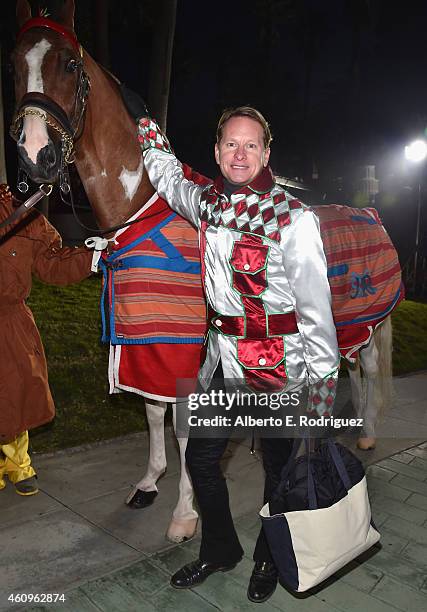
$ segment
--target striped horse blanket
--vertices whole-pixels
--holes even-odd
[[[131,391],[152,399],[175,401],[177,379],[196,379],[200,363],[200,356],[206,328],[206,311],[200,275],[200,263],[197,231],[185,220],[171,210],[164,200],[155,195],[153,203],[141,215],[142,220],[117,233],[113,252],[103,256],[100,264],[104,277],[101,307],[103,329],[102,340],[110,343],[109,381],[111,394],[123,390]]]
[[[104,342],[110,342],[109,380],[111,393],[128,390],[153,399],[175,401],[177,379],[195,379],[200,365],[201,348],[206,326],[205,305],[201,283],[197,232],[189,223],[171,211],[167,204],[157,196],[153,196],[153,203],[141,215],[142,221],[117,233],[113,252],[104,256],[100,263],[105,278],[101,302]],[[404,297],[400,266],[395,249],[374,208],[357,209],[339,205],[313,206],[318,217],[328,266],[328,274],[332,297],[332,305],[340,351],[344,359],[354,360],[358,350],[369,342],[374,330],[392,311]]]
[[[368,343],[375,329],[392,311],[404,297],[400,266],[397,253],[375,209],[371,208],[357,209],[340,205],[313,206],[313,208],[320,221],[320,227],[328,268],[328,275],[332,298],[332,307],[337,333],[338,343],[341,355],[351,361],[355,359],[357,350]]]

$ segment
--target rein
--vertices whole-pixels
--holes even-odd
[[[51,194],[53,187],[51,184],[42,184],[34,194],[28,198],[25,202],[21,203],[19,207],[0,224],[0,230],[12,224],[37,204],[43,197],[47,197]],[[73,201],[72,206],[73,213],[76,220],[82,227],[90,231],[97,232],[98,235],[103,236],[106,234],[117,231],[124,228],[154,217],[157,215],[161,214],[161,211],[139,218],[100,231],[99,228],[91,228],[79,221],[74,209],[74,203]]]
[[[69,193],[70,197],[70,202],[67,202],[63,199],[65,203],[70,205],[75,219],[78,224],[83,228],[91,232],[96,232],[98,236],[103,236],[107,234],[111,233],[138,223],[154,217],[161,212],[156,212],[149,215],[144,215],[144,217],[139,218],[116,225],[103,230],[101,230],[98,228],[93,228],[85,224],[79,219],[75,209],[75,206],[71,189]]]
[[[22,215],[28,211],[44,197],[49,196],[52,190],[52,185],[44,185],[44,184],[39,187],[37,191],[24,202],[10,215],[0,224],[0,229],[9,226],[22,216]]]

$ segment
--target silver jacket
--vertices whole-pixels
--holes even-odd
[[[209,310],[209,328],[206,344],[206,357],[198,375],[203,385],[207,387],[220,360],[226,380],[243,381],[253,390],[288,391],[310,384],[312,408],[319,414],[329,413],[332,408],[339,362],[336,334],[331,308],[331,296],[327,276],[327,266],[317,217],[311,210],[274,182],[271,172],[268,167],[248,186],[241,188],[228,199],[222,192],[222,179],[207,187],[199,186],[184,178],[180,163],[173,154],[159,147],[159,135],[147,139],[147,128],[140,127],[140,139],[150,180],[159,194],[174,210],[194,224],[199,230],[203,282]]]

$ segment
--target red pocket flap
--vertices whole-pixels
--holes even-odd
[[[244,273],[253,274],[263,270],[266,266],[269,248],[268,246],[260,244],[258,245],[244,244],[236,242],[234,246],[230,262],[231,266],[235,271]]]
[[[268,338],[260,340],[244,339],[237,340],[237,359],[242,366],[247,369],[271,369],[276,367],[284,360],[285,352],[284,341],[282,337],[277,337],[273,338]]]

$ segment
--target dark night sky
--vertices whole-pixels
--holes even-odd
[[[392,233],[396,232],[404,205],[408,235],[413,232],[415,202],[412,190],[403,188],[414,184],[413,170],[403,163],[403,145],[416,136],[422,136],[427,125],[427,93],[425,35],[427,23],[427,1],[415,0],[399,3],[382,0],[219,0],[210,3],[196,0],[178,0],[178,4],[168,120],[168,133],[179,157],[208,175],[216,173],[212,152],[216,122],[224,107],[249,103],[259,108],[271,123],[274,136],[271,161],[274,171],[285,176],[299,176],[310,182],[314,162],[319,171],[320,192],[327,192],[327,199],[350,204],[360,165],[375,163],[382,193],[377,203]],[[155,0],[110,0],[110,49],[112,70],[131,87],[146,96],[152,40],[155,35]],[[84,45],[93,50],[91,2],[76,0],[76,31]],[[10,47],[14,30],[14,0],[4,0],[2,31],[3,49]],[[8,94],[8,77],[3,77],[6,103],[11,104]],[[343,176],[342,190],[337,189]]]

